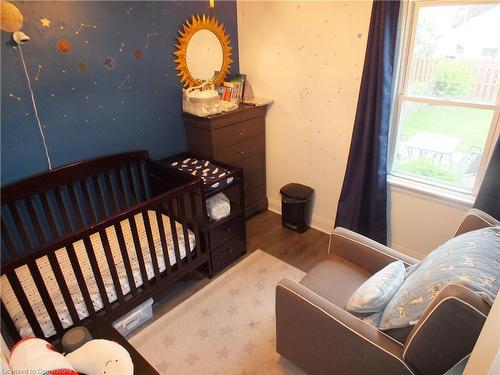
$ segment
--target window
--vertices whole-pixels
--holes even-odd
[[[408,3],[405,31],[400,53],[398,87],[393,106],[392,156],[389,168],[391,175],[412,184],[449,190],[476,195],[487,161],[500,130],[499,122],[500,102],[500,58],[497,53],[500,46],[500,2],[448,3],[444,1],[417,1]]]

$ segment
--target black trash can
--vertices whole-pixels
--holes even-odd
[[[284,186],[280,189],[282,200],[282,225],[300,233],[304,232],[309,228],[312,211],[312,199],[314,191],[312,188],[298,183],[291,183]]]

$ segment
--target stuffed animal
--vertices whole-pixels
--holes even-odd
[[[96,339],[88,342],[74,351],[66,355],[66,358],[77,371],[89,375],[133,375],[133,362],[127,350],[117,343],[112,341],[101,339]]]
[[[9,365],[13,374],[47,374],[70,375],[79,375],[68,361],[62,354],[55,351],[50,343],[42,339],[34,337],[27,337],[18,342],[12,349],[10,358]]]

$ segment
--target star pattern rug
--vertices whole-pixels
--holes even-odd
[[[304,374],[301,370],[275,352],[275,290],[277,282],[285,277],[298,281],[306,274],[261,250],[257,250],[236,265],[212,281],[205,287],[141,331],[129,338],[131,344],[162,374],[190,375],[203,374],[211,375],[290,374]]]

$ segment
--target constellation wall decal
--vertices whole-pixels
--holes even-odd
[[[40,63],[37,67],[37,71],[35,77],[35,81],[38,81],[39,79],[40,72],[42,68],[42,66]]]
[[[91,28],[95,29],[98,27],[95,25],[93,25],[81,23],[79,27],[75,32],[76,35],[80,35],[79,34],[83,28]]]
[[[9,97],[10,97],[18,101],[21,101],[21,98],[13,93],[9,93]]]
[[[154,36],[158,36],[159,34],[156,32],[152,32],[150,33],[149,34],[148,32],[145,46],[146,50],[149,46],[150,37]]]
[[[123,42],[121,42],[121,45],[119,49],[119,52],[124,52],[122,51],[126,48],[126,44]]]
[[[118,87],[118,90],[131,89],[133,88],[131,83],[130,76],[131,75],[127,75],[123,81],[122,81]]]

